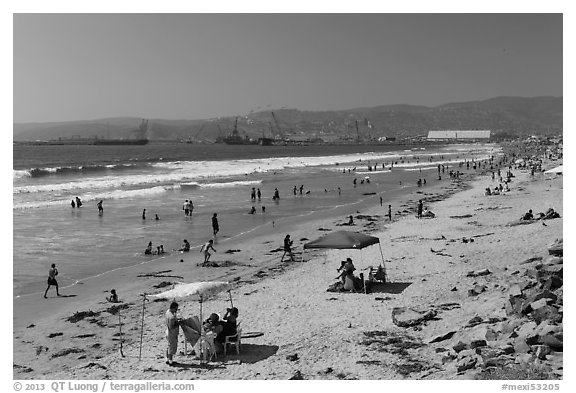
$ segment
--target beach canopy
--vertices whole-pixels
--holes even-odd
[[[304,249],[360,249],[380,242],[379,238],[355,232],[341,231],[336,231],[308,243],[304,244]]]
[[[184,298],[190,296],[197,295],[203,297],[216,294],[222,291],[228,290],[230,286],[228,282],[223,282],[213,281],[211,282],[200,282],[176,284],[173,289],[157,294],[151,294],[147,296],[151,297],[169,299]]]
[[[547,174],[551,174],[553,173],[558,174],[562,174],[563,172],[563,165],[561,165],[557,167],[546,171],[543,173]]]

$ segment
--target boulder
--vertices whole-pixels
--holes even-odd
[[[486,335],[486,337],[485,335],[487,341],[494,341],[498,340],[499,335],[497,331],[494,329],[490,327],[491,328],[487,328]]]
[[[394,307],[392,311],[392,319],[394,324],[400,327],[407,327],[419,325],[425,321],[435,318],[438,313],[434,310],[429,310],[425,312],[419,311],[411,308],[403,307]]]
[[[562,314],[560,314],[557,308],[549,305],[547,305],[533,311],[530,315],[534,320],[538,324],[545,320],[549,321],[553,323],[560,323],[563,319]]]
[[[483,368],[484,367],[485,368],[492,367],[503,368],[514,362],[514,360],[511,356],[502,355],[497,357],[491,358],[484,360]]]
[[[541,281],[541,288],[547,290],[554,290],[563,287],[563,279],[559,277],[555,276],[550,276],[548,279]]]
[[[514,353],[519,354],[525,354],[529,352],[531,348],[530,347],[526,342],[524,338],[518,337],[514,339],[513,343]]]
[[[471,369],[475,367],[477,363],[477,359],[475,358],[469,357],[465,357],[458,362],[456,366],[457,372],[462,372]]]
[[[521,296],[522,294],[522,289],[519,284],[515,284],[511,285],[508,291],[510,296],[512,297],[517,296]]]
[[[454,351],[455,351],[458,353],[464,350],[470,349],[469,348],[468,344],[465,343],[461,341],[460,341],[452,347]]]
[[[544,261],[545,265],[552,265],[563,264],[563,257],[550,256]]]
[[[483,322],[483,321],[482,317],[478,316],[476,316],[469,320],[466,326],[468,327],[472,327],[477,325]]]
[[[474,348],[487,346],[487,344],[486,340],[482,339],[480,340],[475,340],[471,341],[470,346],[470,348],[474,349]]]
[[[471,271],[467,273],[467,277],[472,277],[483,276],[491,274],[492,273],[488,270],[490,269],[483,269],[481,270],[475,271]]]
[[[451,338],[456,332],[457,331],[451,331],[436,337],[432,339],[429,343],[434,343],[444,341]]]
[[[545,335],[540,337],[539,343],[546,345],[555,351],[558,351],[562,352],[563,350],[563,341],[558,338],[560,336],[558,336],[551,334],[547,334]]]
[[[528,264],[534,262],[540,262],[544,259],[543,258],[542,256],[534,256],[536,257],[529,258],[519,263],[522,265],[523,264]]]
[[[513,354],[515,351],[514,347],[512,344],[508,343],[504,343],[497,346],[497,348],[502,351],[502,353],[506,355]]]
[[[555,256],[562,257],[563,255],[563,239],[556,239],[556,240],[548,249],[549,254]]]
[[[540,308],[550,304],[553,303],[553,300],[549,298],[543,298],[529,304],[532,310],[536,310]]]
[[[522,310],[522,306],[525,300],[523,297],[519,296],[509,296],[508,300],[506,301],[505,306],[506,315],[510,316],[514,316],[521,315]]]

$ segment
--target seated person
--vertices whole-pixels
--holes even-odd
[[[531,208],[529,211],[522,216],[521,220],[532,220],[534,218],[533,215]]]
[[[338,272],[342,271],[342,273],[335,279],[341,279],[343,284],[345,284],[346,280],[346,275],[348,274],[352,274],[356,270],[354,266],[351,258],[347,258],[346,261],[342,261],[341,264],[340,268],[337,269]]]
[[[189,252],[190,250],[190,243],[185,239],[184,238],[182,248],[177,251]]]
[[[204,321],[203,327],[206,333],[211,332],[217,337],[222,333],[224,328],[219,318],[218,314],[212,313],[208,319]],[[219,341],[214,340],[215,348],[216,352],[221,352],[223,348]]]
[[[203,326],[204,330],[207,332],[212,332],[216,334],[216,335],[222,332],[223,331],[223,327],[222,323],[219,319],[219,318],[218,314],[214,313],[212,313],[209,317],[209,318],[204,321]]]
[[[120,302],[119,301],[118,296],[115,289],[111,289],[110,294],[110,296],[106,298],[109,302],[116,303]]]
[[[145,255],[152,255],[152,242],[150,241],[145,251]]]
[[[485,189],[485,195],[487,196],[492,195],[491,189],[488,187]]]
[[[222,322],[223,331],[217,335],[215,340],[223,344],[226,336],[234,336],[237,332],[237,324],[238,310],[235,306],[227,309],[226,313],[223,318],[224,322]]]
[[[431,218],[435,218],[435,214],[431,211],[425,208],[423,213],[422,216],[422,217]]]

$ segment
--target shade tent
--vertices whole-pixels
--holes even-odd
[[[379,245],[380,254],[382,258],[382,266],[387,277],[383,253],[380,245],[380,241],[378,237],[371,236],[360,233],[345,231],[336,231],[331,233],[303,245],[303,249],[354,249],[359,250],[377,244]]]
[[[379,238],[355,232],[341,231],[337,231],[305,244],[304,245],[304,249],[360,249],[380,242]]]

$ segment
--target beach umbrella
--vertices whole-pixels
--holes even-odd
[[[230,286],[229,282],[211,281],[207,281],[205,282],[183,283],[175,285],[173,289],[157,294],[147,295],[151,297],[162,299],[179,299],[194,296],[198,296],[200,304],[200,321],[202,321],[202,303],[205,298],[223,291],[229,290]]]

